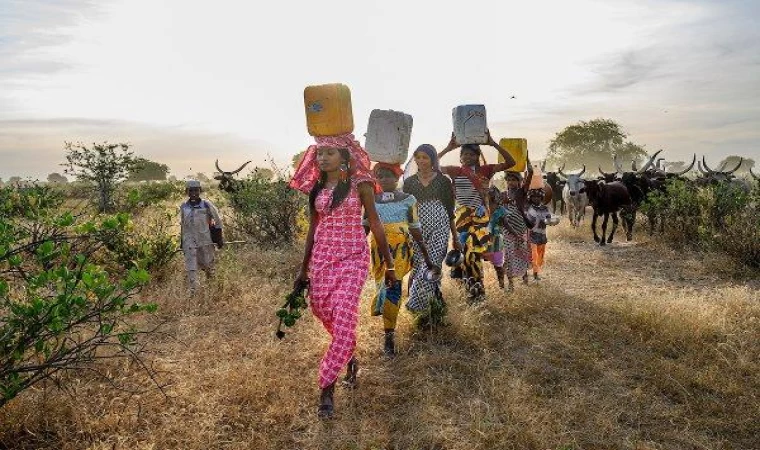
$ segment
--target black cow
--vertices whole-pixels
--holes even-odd
[[[244,169],[251,161],[245,163],[237,169],[233,171],[223,171],[219,166],[217,159],[215,163],[216,169],[220,173],[213,178],[219,181],[219,189],[231,194],[237,191],[240,185],[241,181],[235,179],[234,176]]]
[[[562,193],[566,182],[559,177],[558,172],[564,169],[564,166],[556,172],[545,172],[545,160],[542,165],[541,169],[544,174],[546,182],[550,187],[553,193],[551,202],[552,204],[552,211],[555,215],[557,211],[557,203],[560,202],[560,214],[564,214],[565,210],[565,204]]]
[[[588,196],[589,202],[593,209],[592,229],[595,242],[597,242],[602,246],[612,242],[619,221],[617,213],[622,210],[623,214],[624,226],[626,229],[626,236],[629,241],[632,239],[633,224],[630,219],[633,208],[633,203],[626,187],[622,182],[617,182],[608,183],[598,180],[586,181],[586,192]],[[604,215],[601,238],[597,233],[596,227],[597,217]],[[605,240],[609,215],[612,215],[613,221],[613,225],[609,237]]]

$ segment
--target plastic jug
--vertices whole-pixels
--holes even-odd
[[[504,138],[500,140],[499,145],[506,150],[515,161],[515,165],[509,171],[524,172],[526,169],[528,153],[527,144],[527,139],[523,138]],[[499,155],[499,162],[504,163],[504,158]]]
[[[374,109],[370,114],[365,143],[365,148],[371,161],[399,164],[405,162],[408,156],[409,146],[413,122],[412,116],[399,111]]]
[[[304,91],[304,101],[308,131],[311,136],[333,136],[353,132],[354,128],[350,89],[345,85],[336,83],[323,85],[307,86]]]
[[[533,174],[529,185],[529,189],[540,189],[544,188],[545,182],[543,178],[543,174],[539,166],[535,164],[532,165]]]
[[[454,133],[457,141],[460,145],[469,144],[483,144],[487,143],[487,129],[486,110],[484,105],[462,105],[455,107],[452,111],[452,116]]]

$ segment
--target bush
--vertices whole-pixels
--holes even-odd
[[[246,179],[241,181],[237,184],[238,188],[235,192],[226,194],[233,212],[233,227],[244,233],[254,242],[259,245],[271,248],[293,243],[303,230],[303,217],[306,205],[306,198],[298,192],[288,186],[286,174],[275,169],[276,177],[273,179],[254,172]]]
[[[758,222],[760,215],[760,187],[749,192],[733,184],[725,183],[700,187],[691,182],[675,180],[668,183],[665,193],[652,193],[640,210],[645,213],[656,211],[665,218],[664,237],[669,244],[677,248],[688,248],[700,251],[717,251],[726,253],[742,263],[760,269],[760,228]]]
[[[124,212],[136,213],[151,205],[155,205],[168,200],[175,200],[179,199],[183,192],[183,188],[182,183],[172,182],[156,182],[152,183],[128,184],[121,185],[116,194],[116,210]]]
[[[62,381],[61,375],[67,371],[88,370],[100,373],[92,363],[98,360],[114,358],[140,359],[136,338],[141,332],[129,323],[129,318],[138,313],[155,311],[156,305],[138,303],[133,298],[150,279],[146,270],[135,268],[125,271],[109,271],[95,262],[93,258],[113,236],[123,232],[130,220],[127,215],[105,216],[96,221],[80,221],[69,212],[59,212],[63,196],[47,187],[36,186],[28,189],[0,188],[0,407],[26,389],[44,380]]]
[[[103,263],[108,265],[110,260],[125,269],[143,269],[151,273],[155,279],[163,279],[170,263],[178,253],[179,247],[179,237],[170,231],[174,220],[172,214],[165,212],[142,221],[136,225],[130,220],[124,228],[113,234],[105,244],[107,249],[111,252]]]

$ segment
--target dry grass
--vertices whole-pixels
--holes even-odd
[[[93,378],[77,377],[73,396],[52,389],[28,391],[0,411],[0,448],[127,449],[330,449],[759,449],[760,398],[760,295],[756,286],[731,279],[694,256],[677,254],[638,235],[636,244],[617,243],[603,249],[590,243],[588,227],[575,231],[565,224],[551,230],[546,279],[541,285],[521,286],[511,297],[497,291],[489,268],[490,296],[485,305],[466,307],[453,284],[446,283],[445,294],[450,302],[450,325],[436,332],[414,332],[407,314],[402,315],[399,337],[400,356],[390,362],[380,356],[381,322],[364,314],[359,329],[360,388],[336,392],[337,419],[322,423],[315,418],[317,365],[328,338],[309,313],[282,342],[274,339],[274,310],[288,288],[300,256],[297,252],[273,254],[238,247],[224,250],[213,293],[192,301],[183,297],[181,267],[177,265],[175,278],[145,293],[163,306],[156,320],[168,320],[164,334],[151,337],[151,359],[167,386],[168,399],[155,390],[135,396],[113,390]],[[134,367],[112,367],[124,377],[141,377]],[[371,292],[365,290],[364,312]]]

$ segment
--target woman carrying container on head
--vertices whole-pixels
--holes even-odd
[[[345,382],[355,384],[358,366],[354,353],[359,311],[360,295],[368,273],[369,250],[362,220],[362,207],[366,211],[368,222],[385,262],[384,276],[388,283],[396,283],[394,268],[383,229],[375,208],[375,184],[370,172],[367,154],[351,134],[316,138],[316,144],[309,147],[290,182],[291,187],[309,194],[310,221],[303,262],[295,283],[296,289],[308,282],[310,303],[314,315],[319,318],[332,338],[319,367],[319,384],[321,391],[318,415],[324,418],[332,417],[334,387],[340,371],[348,365]]]
[[[407,167],[407,174],[403,186],[403,191],[414,196],[417,201],[417,207],[423,239],[431,261],[437,267],[441,267],[448,249],[449,235],[451,235],[454,249],[461,250],[454,224],[454,193],[451,181],[441,173],[437,152],[432,145],[424,144],[418,147],[413,154],[413,159]],[[418,326],[433,325],[442,322],[444,311],[444,304],[440,289],[440,279],[432,280],[426,276],[427,263],[419,252],[415,252],[412,273],[410,278],[409,299],[406,305],[408,309],[422,314],[418,317]]]
[[[394,337],[402,292],[402,279],[411,269],[415,243],[428,270],[438,270],[431,261],[421,233],[417,210],[417,201],[414,196],[397,189],[398,179],[404,173],[399,165],[380,162],[375,165],[373,172],[382,190],[375,198],[377,213],[383,226],[397,281],[387,286],[384,274],[385,258],[377,239],[373,237],[370,247],[372,273],[376,283],[377,292],[371,307],[371,315],[376,316],[382,315],[385,335],[384,344],[384,353],[389,357],[395,356],[395,346]],[[364,229],[369,232],[368,222]]]
[[[509,169],[516,163],[511,155],[492,139],[489,132],[487,144],[494,147],[504,159],[505,163],[480,165],[481,151],[479,145],[467,144],[461,146],[460,157],[461,166],[445,166],[440,169],[452,178],[455,189],[455,196],[458,207],[455,212],[455,224],[465,257],[463,266],[460,271],[453,273],[452,276],[463,279],[469,300],[483,300],[485,293],[483,278],[483,254],[487,252],[490,242],[488,204],[488,190],[490,181],[495,173]],[[452,132],[450,143],[438,154],[439,158],[460,146]]]

